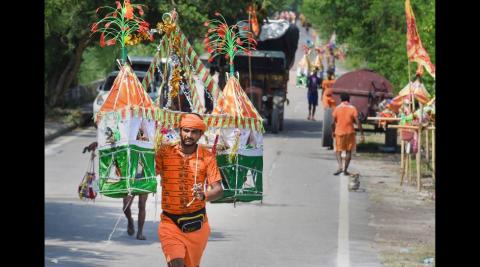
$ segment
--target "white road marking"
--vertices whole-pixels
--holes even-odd
[[[268,174],[268,177],[271,178],[272,176],[273,171],[276,166],[276,161],[275,163],[276,159],[275,157],[275,160],[271,166]]]
[[[350,267],[349,250],[349,210],[348,177],[342,175],[338,178],[340,178],[339,208],[338,240],[337,259],[337,267]]]

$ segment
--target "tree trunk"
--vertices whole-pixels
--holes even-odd
[[[69,60],[67,65],[60,76],[60,77],[57,82],[55,88],[51,93],[52,101],[53,106],[60,106],[63,101],[63,96],[61,92],[66,90],[62,89],[64,88],[66,78],[68,73],[71,69],[74,62],[73,63],[74,58],[72,56]]]
[[[83,53],[87,47],[90,40],[88,33],[81,37],[79,43],[70,59],[57,84],[55,91],[55,101],[53,102],[55,106],[60,106],[64,104],[64,100],[65,94],[70,87],[78,72],[82,61],[82,57]]]
[[[55,100],[55,93],[56,85],[58,82],[61,75],[63,71],[59,69],[57,69],[51,76],[51,77],[48,81],[48,82],[45,94],[46,102],[48,108],[53,107],[53,104]],[[69,62],[63,62],[65,63],[60,65],[64,65],[68,63]]]

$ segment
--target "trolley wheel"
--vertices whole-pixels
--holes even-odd
[[[328,108],[324,110],[324,116],[322,126],[322,146],[325,147],[333,147],[332,128],[331,123],[332,125],[332,108]]]
[[[272,117],[271,128],[273,133],[276,134],[279,132],[280,124],[280,113],[278,108],[274,107],[272,111],[271,119]]]

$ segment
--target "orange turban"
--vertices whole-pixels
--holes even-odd
[[[180,128],[185,128],[183,127],[189,128],[202,130],[200,131],[205,132],[207,127],[205,123],[203,121],[198,115],[194,114],[186,114],[182,116],[180,123]]]

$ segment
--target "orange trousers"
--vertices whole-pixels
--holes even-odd
[[[201,229],[194,232],[184,233],[177,227],[171,219],[162,214],[158,229],[158,234],[162,249],[166,259],[167,263],[174,259],[180,258],[184,259],[186,267],[195,267],[199,266],[203,252],[206,247],[209,235],[210,235],[210,227],[208,223],[208,219],[206,218]]]
[[[351,134],[339,135],[335,134],[335,151],[339,152],[342,151],[353,151],[356,146],[356,138],[355,133],[349,133]]]

